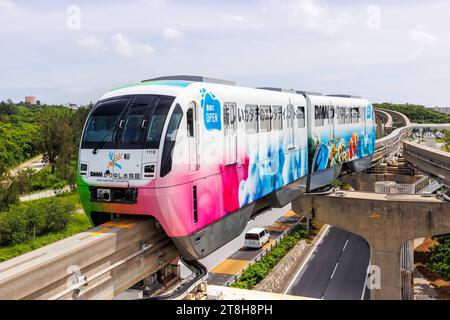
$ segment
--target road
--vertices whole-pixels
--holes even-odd
[[[358,236],[342,230],[330,227],[320,242],[318,243],[306,265],[298,272],[286,293],[291,295],[295,295],[328,300],[361,300],[364,291],[367,299],[368,290],[364,290],[365,284],[366,271],[370,260],[370,249],[366,241],[362,238]]]
[[[42,155],[39,155],[25,162],[10,170],[10,173],[13,177],[17,175],[20,171],[28,168],[33,169],[36,171],[38,171],[42,170],[45,166]]]
[[[264,227],[270,225],[281,217],[285,214],[291,209],[291,204],[281,209],[273,209],[265,212],[249,222],[245,230],[241,235],[230,242],[213,253],[209,256],[199,261],[210,270],[217,266],[219,264],[225,259],[240,249],[244,245],[245,237],[245,233],[249,230],[253,228]],[[181,271],[181,276],[184,277],[188,276],[191,272],[182,264]]]

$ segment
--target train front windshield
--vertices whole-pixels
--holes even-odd
[[[101,101],[96,105],[87,122],[84,133],[81,147],[84,149],[135,149],[139,148],[152,149],[158,149],[160,144],[162,131],[171,106],[175,97],[148,95],[138,95],[123,97],[112,100]]]

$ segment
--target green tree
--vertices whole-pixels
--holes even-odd
[[[54,174],[58,157],[62,159],[58,162],[63,166],[70,165],[70,161],[74,151],[73,140],[73,131],[70,125],[68,112],[51,112],[53,113],[42,114],[38,121],[41,128],[39,148],[43,156],[43,161],[51,166],[51,173]]]
[[[431,255],[429,263],[432,270],[440,274],[448,281],[450,281],[450,235],[445,235],[436,237],[438,244],[432,247],[430,251]]]

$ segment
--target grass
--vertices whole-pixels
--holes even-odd
[[[76,210],[81,209],[83,209],[82,208],[78,193],[75,191],[70,193],[69,193],[59,196],[58,197],[62,199],[66,199],[73,203],[75,206]]]
[[[450,144],[446,145],[443,147],[443,151],[450,152]]]
[[[72,216],[68,226],[65,230],[58,232],[52,233],[42,236],[38,237],[34,240],[32,240],[19,244],[7,247],[0,248],[0,262],[8,260],[23,254],[37,249],[53,243],[89,229],[92,227],[88,219],[84,213],[78,213]]]
[[[231,287],[245,289],[252,289],[265,278],[289,251],[297,245],[299,241],[308,239],[311,240],[311,236],[318,233],[317,227],[320,226],[313,223],[311,235],[307,233],[305,224],[297,227],[286,237],[281,241],[279,245],[272,250],[259,261],[248,268],[237,281],[232,284]]]

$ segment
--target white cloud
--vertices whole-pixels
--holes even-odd
[[[344,10],[336,7],[331,8],[327,6],[325,2],[320,0],[270,0],[261,2],[262,10],[267,14],[278,17],[274,19],[281,23],[285,22],[286,18],[290,18],[297,29],[308,32],[315,32],[325,34],[332,34],[338,32],[346,25],[352,22],[351,16]]]
[[[124,57],[133,57],[131,56],[150,54],[155,52],[154,48],[147,44],[132,44],[122,33],[117,33],[112,39],[114,46],[115,51],[120,55]]]
[[[163,33],[164,37],[170,40],[176,40],[180,39],[184,37],[184,34],[180,31],[176,29],[172,28],[165,28],[163,31]]]
[[[241,22],[245,21],[245,18],[243,16],[234,14],[228,14],[224,16],[226,19],[236,22]]]
[[[423,26],[419,25],[413,29],[410,30],[410,35],[411,39],[417,43],[422,46],[432,45],[438,41],[437,37],[433,34],[428,33],[425,31]]]
[[[415,59],[417,58],[425,52],[425,48],[431,46],[437,42],[438,40],[437,36],[433,34],[427,33],[422,25],[419,25],[414,28],[410,30],[409,35],[410,33],[410,37],[419,47],[408,57],[411,59]]]
[[[11,0],[0,0],[0,15],[7,17],[15,16],[21,13],[21,11],[17,5],[16,4],[16,3]]]
[[[15,9],[16,7],[14,2],[10,0],[0,0],[0,12],[6,11],[8,10]]]
[[[333,10],[329,9],[327,5],[324,2],[316,0],[292,0],[291,5],[294,14],[297,18],[299,22],[306,30],[328,34],[334,33],[340,30],[346,24],[350,22],[350,18],[347,13],[338,11],[337,9]]]
[[[95,36],[90,35],[86,35],[79,38],[76,42],[77,46],[87,48],[95,52],[106,51],[107,49],[104,45],[103,41],[97,37]]]

